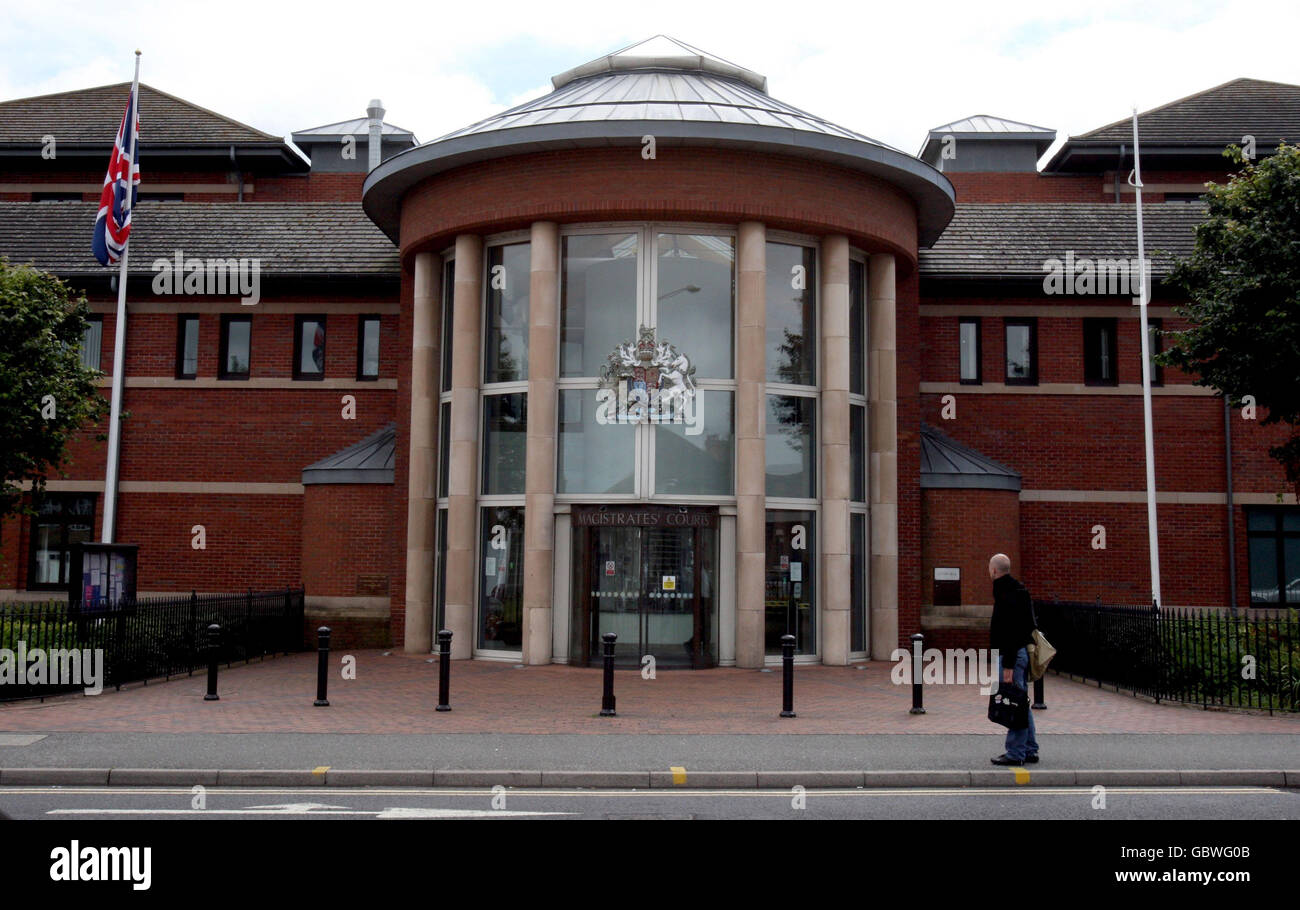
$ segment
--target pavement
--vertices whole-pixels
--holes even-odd
[[[750,670],[662,671],[652,680],[633,670],[616,673],[617,717],[600,717],[601,670],[552,665],[532,667],[482,661],[459,661],[452,664],[451,712],[436,712],[438,663],[425,655],[355,651],[355,679],[341,678],[342,653],[334,655],[328,707],[314,707],[316,655],[308,652],[220,669],[220,701],[204,701],[204,675],[138,684],[92,697],[78,695],[0,705],[0,785],[237,786],[765,787],[1204,786],[1300,787],[1300,717],[1160,704],[1049,673],[1045,709],[1034,713],[1043,761],[1023,769],[994,768],[987,759],[1001,751],[1001,730],[988,722],[978,684],[926,686],[924,715],[911,715],[911,688],[891,683],[892,664],[874,661],[859,668],[810,665],[795,669],[795,718],[780,718],[781,673]]]

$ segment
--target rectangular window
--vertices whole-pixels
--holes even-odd
[[[1247,508],[1248,547],[1251,600],[1252,605],[1268,606],[1284,604],[1293,605],[1300,604],[1300,507],[1283,507]]]
[[[452,362],[454,283],[454,260],[449,259],[444,263],[442,289],[442,316],[441,337],[442,377],[441,392],[450,392],[452,388]]]
[[[1148,318],[1148,349],[1150,368],[1151,384],[1155,386],[1163,384],[1163,377],[1162,368],[1153,358],[1162,351],[1162,320]],[[1138,320],[1139,332],[1140,334],[1140,320]]]
[[[590,377],[599,375],[608,355],[622,342],[628,339],[636,323],[638,286],[638,235],[634,233],[575,235],[563,237],[560,342],[560,377]]]
[[[850,260],[850,307],[849,311],[850,325],[850,394],[865,395],[867,365],[866,360],[866,264],[858,260]]]
[[[734,240],[730,237],[708,235],[658,234],[657,239],[657,334],[660,339],[670,341],[680,350],[689,348],[697,377],[728,379],[733,378]]]
[[[813,386],[817,383],[816,360],[816,295],[815,250],[811,247],[769,242],[766,247],[766,380],[771,382]]]
[[[595,390],[564,389],[559,391],[558,412],[557,493],[630,494],[635,492],[636,444],[636,427],[632,425],[597,421],[598,404]]]
[[[729,391],[701,391],[696,392],[694,406],[687,409],[687,417],[696,421],[695,425],[668,423],[657,425],[655,435],[655,493],[660,494],[732,495],[734,491],[733,470],[734,458],[733,393]]]
[[[30,562],[27,588],[33,590],[65,589],[70,579],[71,548],[74,543],[91,541],[93,536],[97,495],[82,493],[47,493],[36,496],[33,506],[36,514],[31,520],[30,551]]]
[[[325,371],[325,316],[299,315],[295,317],[295,341],[293,378],[298,379],[323,379]]]
[[[964,384],[980,384],[982,380],[981,326],[979,317],[965,317],[959,321],[960,375],[960,382]]]
[[[867,543],[867,514],[858,512],[850,514],[851,562],[850,599],[851,623],[851,651],[855,653],[865,653],[867,649],[868,634]]]
[[[524,508],[519,506],[482,508],[481,513],[480,564],[481,570],[478,647],[484,649],[520,651],[522,639],[524,555]]]
[[[767,400],[766,439],[766,496],[806,499],[816,499],[816,430],[815,425],[816,399],[802,396],[768,395]]]
[[[449,469],[451,440],[450,435],[450,426],[451,402],[445,401],[440,404],[440,423],[438,440],[439,458],[438,488],[437,493],[439,498],[446,498],[449,494]]]
[[[859,405],[850,405],[850,446],[851,468],[851,500],[857,502],[866,502],[867,495],[866,407]]]
[[[1006,385],[1036,385],[1038,380],[1037,375],[1037,352],[1036,319],[1006,319],[1004,323],[1005,329]]]
[[[380,342],[380,333],[381,321],[379,316],[363,316],[358,318],[358,338],[357,347],[358,353],[357,376],[358,380],[377,380],[379,376]]]
[[[529,310],[530,276],[530,243],[489,247],[487,251],[486,329],[484,335],[484,383],[522,381],[528,378]]]
[[[103,315],[92,315],[87,318],[87,324],[84,330],[80,349],[82,366],[89,369],[100,370],[101,366]]]
[[[1116,385],[1118,381],[1116,353],[1117,328],[1115,318],[1083,318],[1084,380],[1086,385]]]
[[[435,615],[434,636],[440,630],[445,629],[446,558],[447,548],[447,527],[448,511],[445,507],[437,510],[436,538],[436,567],[437,583],[435,595]],[[431,640],[430,644],[431,648],[434,644]]]
[[[251,316],[221,315],[219,379],[248,379],[250,375],[251,347]]]
[[[194,379],[197,375],[199,325],[199,317],[195,315],[180,315],[178,319],[175,374],[177,379]]]
[[[795,635],[795,654],[816,654],[815,555],[817,551],[815,536],[816,513],[809,511],[768,511],[766,515],[765,623],[765,651],[769,654],[781,654],[783,635]]]
[[[486,495],[499,494],[523,494],[525,489],[526,437],[526,393],[512,393],[501,395],[489,395],[483,397],[483,460],[482,493]]]

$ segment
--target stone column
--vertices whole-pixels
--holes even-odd
[[[455,660],[472,656],[475,633],[473,626],[475,569],[477,565],[476,517],[479,452],[481,327],[483,247],[481,238],[475,235],[461,235],[456,238],[453,295],[451,428],[448,503],[445,605],[446,627],[453,632],[452,655]]]
[[[554,558],[554,506],[556,475],[557,400],[559,299],[557,274],[559,251],[558,225],[553,222],[533,223],[530,240],[530,265],[526,476],[525,549],[523,607],[523,662],[527,664],[550,664],[552,657]]]
[[[737,469],[736,474],[737,513],[736,524],[736,666],[757,669],[764,664],[765,522],[765,433],[766,401],[765,394],[766,226],[759,222],[743,222],[738,225],[737,300],[738,344],[736,363],[737,393],[736,424]]]
[[[437,382],[440,269],[432,253],[422,252],[415,255],[411,372],[406,559],[404,650],[409,653],[429,653],[433,647],[434,578],[436,506],[438,387]]]
[[[820,542],[823,585],[820,599],[822,663],[842,666],[848,663],[850,639],[851,566],[849,540],[849,501],[851,494],[849,387],[850,370],[849,267],[849,245],[847,236],[837,234],[824,237],[821,248],[820,329],[822,354],[820,383],[821,395],[820,446],[821,452],[822,498]]]
[[[869,377],[868,391],[870,502],[870,646],[872,660],[886,660],[898,644],[898,498],[897,453],[896,300],[895,261],[891,254],[871,255],[868,263]]]

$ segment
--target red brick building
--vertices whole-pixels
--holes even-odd
[[[142,86],[142,190],[131,241],[117,540],[139,544],[140,592],[306,586],[309,623],[330,623],[349,641],[428,650],[433,628],[452,628],[458,657],[583,663],[597,656],[602,632],[617,631],[622,659],[651,654],[666,665],[762,665],[789,631],[803,660],[881,659],[915,630],[941,645],[983,640],[992,595],[984,566],[1001,549],[1037,596],[1139,603],[1149,598],[1139,327],[1128,268],[1136,253],[1128,122],[1073,137],[1039,170],[1053,130],[982,115],[935,128],[916,158],[772,99],[763,76],[661,37],[555,76],[552,94],[422,146],[372,103],[367,117],[293,133],[294,144]],[[1202,606],[1300,601],[1300,512],[1266,450],[1282,437],[1168,368],[1152,389],[1164,603]],[[0,103],[0,254],[54,272],[85,291],[97,316],[82,355],[111,376],[116,291],[88,247],[105,161],[128,88],[120,85]],[[1204,182],[1227,177],[1223,148],[1253,135],[1259,156],[1300,133],[1300,87],[1241,79],[1140,115],[1153,320],[1166,333],[1182,327],[1162,282],[1170,257],[1189,252]],[[50,597],[61,584],[69,542],[100,537],[106,449],[87,434],[37,504],[39,518],[9,518],[0,529],[0,597]]]

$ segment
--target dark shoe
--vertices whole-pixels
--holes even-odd
[[[1027,764],[1034,764],[1039,762],[1039,757],[1037,753],[1027,754],[1024,763]]]
[[[1021,760],[1017,760],[1009,757],[1005,753],[991,759],[992,764],[1002,766],[1021,766],[1025,763]]]

